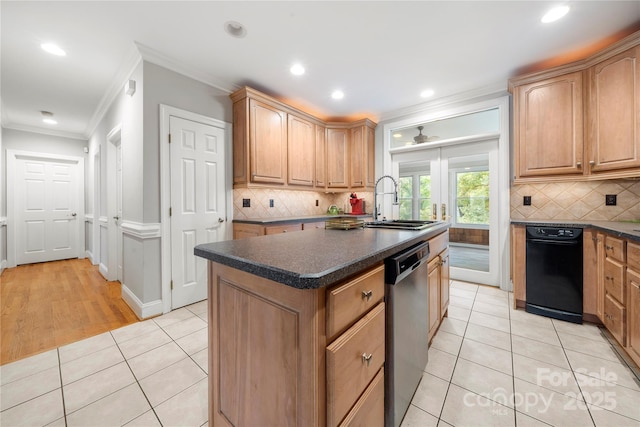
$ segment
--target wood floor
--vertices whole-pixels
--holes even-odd
[[[120,282],[107,282],[99,272],[97,266],[93,266],[88,259],[75,259],[26,265],[5,270],[0,277],[0,365],[20,359],[139,321],[137,317],[121,298]]]

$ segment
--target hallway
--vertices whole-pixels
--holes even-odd
[[[5,270],[0,278],[0,365],[14,361],[133,323],[138,322],[136,315],[121,298],[120,282],[107,282],[98,271],[98,267],[92,265],[88,259],[72,259],[59,261],[24,265]]]

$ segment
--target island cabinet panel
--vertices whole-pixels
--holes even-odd
[[[576,72],[520,86],[515,89],[514,97],[515,143],[516,151],[515,156],[517,177],[566,175],[575,174],[582,175],[583,137],[583,113],[582,72]]]
[[[332,427],[339,425],[383,366],[385,358],[385,304],[381,302],[354,325],[327,347],[327,424]]]
[[[209,362],[210,388],[209,421],[214,426],[252,426],[261,425],[294,426],[325,426],[325,352],[324,290],[300,290],[209,261]]]
[[[429,326],[428,337],[429,343],[439,327],[440,313],[440,281],[441,277],[440,262],[440,258],[436,257],[428,263],[428,324]]]
[[[583,230],[583,320],[591,322],[599,322],[597,306],[597,289],[598,267],[597,249],[598,243],[597,232],[593,229],[589,228]]]
[[[591,173],[596,174],[601,172],[629,168],[640,168],[640,65],[638,61],[640,57],[640,46],[637,46],[594,66],[589,69],[589,98],[588,113],[590,157]]]
[[[373,427],[384,427],[384,369],[380,369],[371,383],[356,404],[345,418],[339,427],[356,427],[360,426]]]
[[[445,249],[440,255],[441,264],[440,266],[441,270],[440,275],[441,275],[440,280],[440,317],[441,319],[447,315],[449,302],[450,288],[450,278],[449,249]]]
[[[345,330],[364,314],[368,311],[384,298],[385,287],[384,282],[384,265],[381,265],[369,271],[342,285],[333,288],[328,291],[327,298],[327,338],[330,341]]]
[[[315,145],[316,130],[314,124],[293,115],[289,113],[288,118],[288,184],[295,185],[312,187],[314,184],[314,179],[316,144]]]

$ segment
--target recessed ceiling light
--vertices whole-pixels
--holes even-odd
[[[53,43],[43,43],[42,45],[41,43],[41,48],[47,52],[57,56],[66,56],[66,52],[57,45]]]
[[[344,98],[344,94],[342,91],[338,90],[335,90],[331,95],[332,98],[336,100],[338,100]]]
[[[247,31],[243,24],[236,21],[227,21],[224,25],[224,30],[230,35],[237,38],[241,38],[246,37]]]
[[[558,6],[551,9],[541,18],[541,23],[550,23],[558,20],[563,17],[569,12],[570,8],[569,6],[564,5],[562,6]]]
[[[434,90],[430,89],[426,89],[420,93],[420,95],[422,98],[426,98],[430,97],[434,95]]]
[[[393,137],[396,138],[401,138],[402,136],[402,134],[400,133],[397,133],[393,134]]]
[[[41,111],[41,114],[43,118],[43,122],[49,124],[53,125],[57,124],[57,122],[54,118],[53,120],[53,113],[52,113],[48,111]]]
[[[297,76],[302,75],[305,73],[305,69],[301,64],[297,63],[290,68],[290,71],[292,74]]]

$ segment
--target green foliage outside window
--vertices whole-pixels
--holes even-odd
[[[456,210],[456,222],[463,224],[489,224],[489,171],[476,171],[474,172],[462,172],[456,174],[457,185]]]

